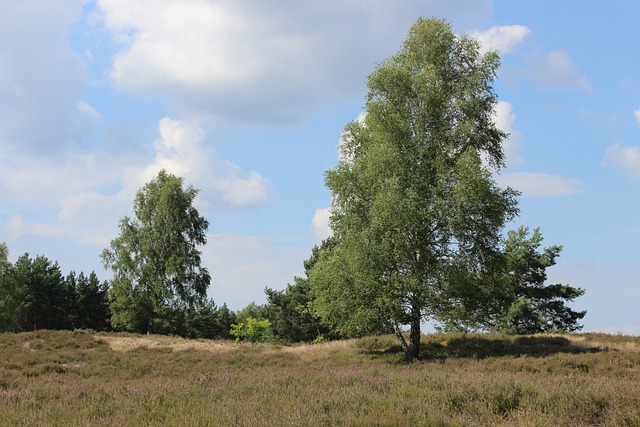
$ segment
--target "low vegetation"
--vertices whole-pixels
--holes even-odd
[[[467,425],[570,426],[600,425],[623,426],[640,425],[640,338],[599,334],[514,336],[469,334],[436,334],[422,336],[421,360],[406,363],[396,337],[389,335],[308,345],[251,344],[150,335],[96,333],[91,331],[39,331],[0,334],[0,424],[13,426],[76,425],[167,425],[252,426],[293,425],[392,426],[415,425],[459,426]]]

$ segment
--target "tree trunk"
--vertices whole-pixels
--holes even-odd
[[[421,336],[421,319],[420,310],[413,308],[411,315],[410,331],[409,344],[405,339],[400,328],[397,323],[393,323],[395,334],[399,341],[405,356],[405,360],[409,362],[419,359]]]
[[[402,349],[405,355],[406,362],[407,361],[411,361],[412,359],[412,355],[410,348],[405,339],[399,326],[396,322],[393,322],[393,325],[395,334],[399,341]]]
[[[411,323],[410,336],[410,342],[409,347],[410,355],[408,358],[412,360],[416,360],[419,359],[421,336],[420,316],[413,318]]]
[[[410,332],[410,345],[409,343],[410,359],[415,360],[419,359],[421,336],[421,313],[420,306],[416,303],[412,304]]]

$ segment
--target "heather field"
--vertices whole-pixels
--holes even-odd
[[[191,426],[589,426],[640,426],[640,338],[602,334],[552,335],[517,337],[492,335],[436,334],[423,336],[422,361],[405,363],[393,336],[295,346],[238,344],[225,341],[187,340],[175,337],[122,334],[97,334],[86,331],[39,331],[34,333],[0,334],[0,424],[4,426],[139,426],[162,425]]]

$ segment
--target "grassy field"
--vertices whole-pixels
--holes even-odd
[[[213,426],[582,426],[595,425],[640,426],[640,338],[599,334],[517,337],[490,335],[427,335],[423,337],[423,361],[405,364],[394,337],[377,337],[301,346],[248,345],[222,341],[188,340],[173,337],[55,331],[0,335],[0,426],[137,426],[146,425]]]

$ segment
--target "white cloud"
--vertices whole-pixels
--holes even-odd
[[[203,116],[236,121],[291,122],[301,120],[316,103],[333,98],[360,98],[364,93],[365,77],[371,70],[374,64],[398,49],[410,26],[418,16],[439,16],[480,21],[490,17],[491,5],[489,0],[469,1],[411,0],[398,7],[394,0],[382,0],[374,3],[331,0],[320,2],[300,2],[278,1],[262,3],[246,0],[226,1],[176,0],[139,0],[134,2],[121,0],[98,0],[104,24],[121,44],[120,50],[116,52],[109,76],[115,86],[126,91],[165,98],[182,114]]]
[[[205,170],[208,156],[204,152],[205,148],[203,144],[205,133],[201,128],[194,124],[165,117],[159,121],[159,136],[154,143],[156,154],[154,161],[146,168],[140,181],[145,182],[151,179],[162,169],[182,177],[193,178],[192,174]]]
[[[72,153],[53,159],[14,156],[10,162],[0,162],[0,198],[19,212],[4,219],[4,230],[0,229],[11,241],[28,236],[66,238],[82,244],[105,246],[117,233],[118,220],[131,212],[133,200],[137,190],[164,168],[170,172],[185,178],[184,182],[202,190],[197,201],[199,209],[212,210],[255,207],[268,199],[268,186],[266,180],[255,171],[243,172],[239,166],[221,159],[216,151],[206,145],[207,135],[203,129],[192,123],[166,118],[160,121],[158,127],[159,136],[155,142],[155,155],[142,155],[133,148],[119,145],[118,150],[100,149],[92,153]]]
[[[331,236],[333,233],[329,223],[330,215],[331,215],[330,208],[317,208],[314,213],[312,220],[312,225],[317,242],[320,242],[325,239]]]
[[[638,109],[633,112],[634,116],[639,123],[640,123],[640,108]]]
[[[97,120],[101,118],[102,117],[100,113],[92,106],[84,101],[79,101],[77,104],[77,110],[84,116],[93,120]]]
[[[0,174],[6,179],[0,180],[0,197],[10,206],[13,213],[0,227],[3,234],[8,235],[10,241],[32,237],[68,239],[83,244],[104,246],[115,234],[118,219],[129,213],[136,188],[125,183],[134,182],[127,177],[136,169],[135,160],[141,159],[129,157],[123,152],[119,153],[122,157],[108,151],[99,151],[92,155],[71,154],[54,159],[14,158],[11,167],[0,162]]]
[[[218,303],[227,302],[232,309],[239,309],[251,302],[264,303],[265,299],[264,290],[266,286],[275,289],[284,289],[287,283],[291,283],[295,275],[300,276],[304,275],[303,260],[308,258],[310,254],[310,248],[288,248],[262,238],[230,234],[209,234],[207,246],[203,248],[203,265],[210,269],[212,280],[209,294]]]
[[[520,25],[511,25],[507,26],[495,26],[481,32],[476,31],[469,34],[481,43],[481,51],[484,52],[495,50],[502,54],[506,54],[511,53],[516,46],[521,43],[530,32],[528,27]]]
[[[574,89],[587,91],[591,90],[591,85],[588,79],[582,75],[567,52],[560,50],[554,50],[546,53],[542,53],[538,51],[530,53],[525,56],[528,66],[525,70],[509,65],[503,71],[503,79],[516,81],[525,74],[551,88],[558,89]],[[515,49],[532,32],[528,27],[520,25],[511,25],[507,26],[495,26],[483,31],[470,32],[471,36],[477,39],[481,45],[481,51],[497,50],[501,54],[508,54],[513,53]]]
[[[73,120],[78,114],[77,105],[83,91],[84,67],[83,60],[68,47],[67,40],[71,26],[81,19],[84,0],[73,0],[62,2],[52,2],[45,0],[34,0],[26,2],[16,1],[3,2],[0,17],[0,152],[35,151],[49,155],[56,154],[70,143],[74,135]]]
[[[636,178],[640,178],[640,146],[623,146],[619,144],[613,144],[607,148],[603,161],[604,166],[621,169],[626,174]]]
[[[506,173],[495,177],[496,181],[500,186],[504,187],[508,186],[522,192],[523,196],[532,197],[552,197],[565,196],[581,192],[583,183],[577,179],[535,172],[522,172],[518,173]]]
[[[542,56],[535,56],[530,59],[531,73],[532,77],[540,81],[551,88],[564,89],[590,90],[591,86],[586,77],[582,76],[568,53],[558,50],[556,50]]]
[[[503,148],[508,166],[520,164],[523,162],[523,158],[520,153],[520,144],[522,137],[520,132],[513,130],[512,126],[516,118],[516,116],[513,111],[513,107],[509,102],[499,101],[495,107],[493,116],[494,122],[499,129],[509,134],[508,139],[504,141]]]
[[[0,197],[4,200],[18,206],[39,203],[42,210],[46,210],[57,204],[59,200],[74,194],[80,193],[93,188],[99,188],[112,185],[119,180],[120,171],[131,166],[133,159],[119,158],[107,151],[98,151],[93,154],[73,153],[57,159],[25,157],[14,157],[8,162],[0,162],[0,174],[3,178],[0,182]]]
[[[143,171],[140,184],[153,178],[159,170],[164,169],[172,173],[185,178],[186,182],[202,190],[201,196],[208,207],[215,209],[223,207],[251,207],[265,202],[268,197],[268,185],[266,180],[258,173],[254,171],[245,174],[240,167],[231,162],[220,159],[217,153],[206,145],[206,135],[203,129],[196,124],[184,121],[164,118],[159,123],[159,129],[160,137],[155,141],[156,153],[156,159]]]
[[[268,186],[266,180],[258,173],[251,170],[247,176],[243,176],[241,169],[237,166],[230,162],[226,161],[227,170],[231,171],[231,174],[226,177],[220,179],[216,186],[223,192],[223,199],[231,205],[239,207],[248,207],[263,203],[268,200]]]

